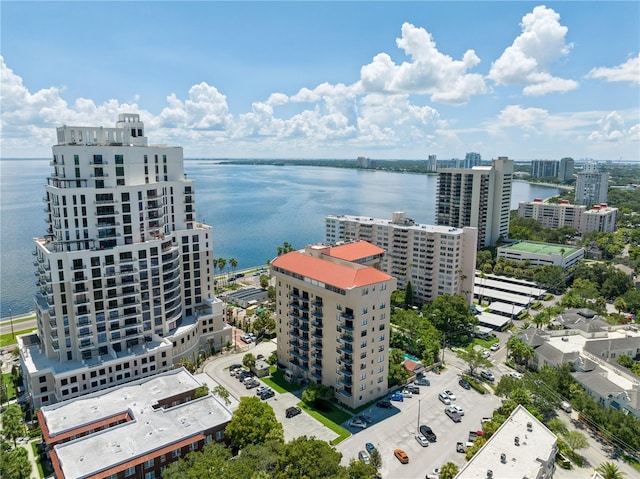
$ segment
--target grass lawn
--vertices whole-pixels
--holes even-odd
[[[489,349],[491,346],[500,341],[495,337],[489,340],[485,340],[480,338],[474,338],[474,341],[473,341],[475,345],[479,345],[487,349]]]
[[[7,389],[7,393],[8,399],[14,399],[16,396],[16,391],[14,387],[13,383],[11,380],[11,373],[6,373],[2,374],[2,383],[6,385]]]
[[[0,347],[4,347],[9,345],[16,344],[16,340],[15,337],[19,335],[29,333],[37,329],[38,328],[32,328],[24,330],[16,331],[14,327],[14,334],[10,333],[0,335]]]
[[[298,406],[331,430],[338,434],[337,438],[331,441],[331,445],[337,445],[352,434],[346,429],[339,425],[351,418],[351,415],[337,408],[329,402],[322,402],[326,410],[321,411],[313,407],[302,401],[303,402],[298,403]]]
[[[272,375],[261,379],[266,384],[279,393],[290,392],[294,392],[299,390],[303,387],[298,383],[290,383],[285,380],[284,375],[284,371],[278,370],[274,367],[275,371],[272,371]]]

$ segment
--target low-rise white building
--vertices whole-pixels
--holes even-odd
[[[546,265],[559,266],[565,271],[577,264],[580,260],[584,258],[585,253],[584,248],[574,246],[532,242],[530,241],[520,241],[506,246],[502,246],[497,249],[497,256],[508,260],[524,262],[528,260],[531,265]]]
[[[543,479],[553,477],[555,469],[555,458],[558,451],[557,438],[546,426],[521,405],[518,405],[509,417],[459,472],[455,479],[495,479],[516,478]]]

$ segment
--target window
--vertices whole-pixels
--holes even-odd
[[[134,466],[127,468],[125,471],[125,477],[127,477],[135,475],[136,471],[136,470],[135,466]]]
[[[144,462],[144,468],[146,469],[150,468],[154,466],[154,459],[152,458]]]
[[[155,479],[155,471],[148,471],[150,472],[146,472],[144,477],[146,478],[144,479]]]

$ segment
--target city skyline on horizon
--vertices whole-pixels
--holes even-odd
[[[115,113],[139,113],[151,142],[183,146],[185,159],[346,159],[361,156],[382,160],[424,160],[433,153],[440,159],[463,158],[466,152],[480,152],[484,161],[504,155],[516,161],[569,158],[629,164],[640,161],[640,56],[639,52],[640,6],[637,2],[328,2],[159,2],[155,3],[127,2],[126,15],[114,15],[114,4],[95,2],[78,7],[76,2],[43,2],[35,10],[29,2],[3,2],[1,68],[3,86],[1,119],[2,158],[49,157],[57,126],[111,125]]]

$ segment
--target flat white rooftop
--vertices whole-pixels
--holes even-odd
[[[128,413],[132,420],[107,429],[54,447],[61,467],[66,477],[82,478],[143,456],[187,438],[195,436],[230,420],[233,414],[220,400],[210,395],[168,408],[153,408],[160,400],[198,388],[201,384],[184,369],[179,369],[97,393],[41,408],[50,435],[54,436],[123,413]]]
[[[540,468],[545,466],[549,460],[553,462],[555,458],[556,442],[556,436],[523,407],[519,405],[497,431],[463,468],[455,479],[484,479],[488,478],[487,471],[491,470],[495,479],[537,478]],[[505,454],[505,461],[501,460],[501,454]],[[518,446],[514,441],[518,436]]]
[[[526,306],[532,302],[531,297],[512,293],[509,293],[479,286],[476,281],[474,288],[474,296],[493,299],[508,303],[512,303],[517,305]]]
[[[395,223],[389,219],[385,219],[351,215],[329,215],[325,218],[330,219],[347,220],[357,222],[362,224],[377,225],[382,226],[395,227],[403,229],[418,230],[434,233],[443,234],[462,234],[464,229],[449,226],[437,225],[432,225],[416,223]]]

